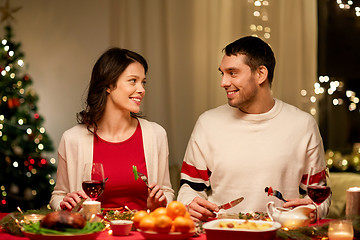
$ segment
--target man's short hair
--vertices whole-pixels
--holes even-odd
[[[223,50],[227,56],[242,54],[247,57],[246,63],[251,69],[253,73],[257,69],[262,65],[266,67],[268,71],[268,79],[271,86],[274,74],[274,71],[276,62],[273,51],[269,45],[258,37],[246,36],[235,41],[227,45]]]

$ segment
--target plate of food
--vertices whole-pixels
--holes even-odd
[[[103,208],[102,211],[104,218],[110,221],[113,220],[131,220],[133,217],[136,211],[134,211],[128,210],[122,207],[118,208]]]
[[[184,240],[188,239],[193,236],[194,236],[195,232],[193,231],[186,233],[176,232],[164,233],[160,233],[153,231],[142,231],[138,229],[137,231],[138,231],[143,235],[145,239],[150,240]]]
[[[67,235],[55,234],[36,234],[28,232],[23,232],[24,236],[27,237],[32,240],[94,240],[99,236],[101,232],[92,233],[84,234],[71,234]]]
[[[21,230],[25,236],[32,240],[93,240],[97,238],[100,233],[104,230],[105,224],[101,222],[92,222],[86,221],[82,214],[78,213],[73,213],[66,211],[58,211],[47,214],[41,221],[33,223],[23,225]]]
[[[258,220],[232,219],[217,219],[203,224],[203,228],[205,231],[208,240],[226,239],[227,240],[243,239],[266,240],[275,239],[276,235],[276,231],[281,227],[281,224],[277,222]]]

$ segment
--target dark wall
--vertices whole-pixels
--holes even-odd
[[[331,80],[337,80],[342,82],[343,86],[336,91],[332,96],[325,93],[323,98],[320,102],[320,129],[326,149],[338,150],[349,153],[352,149],[353,143],[360,142],[360,114],[359,110],[360,104],[357,104],[357,109],[353,111],[349,111],[350,100],[345,95],[345,90],[351,90],[355,92],[357,97],[360,97],[360,18],[355,15],[355,7],[360,5],[360,1],[353,1],[354,3],[350,9],[340,9],[335,0],[318,0],[318,72],[319,76],[324,75],[329,76]],[[334,98],[340,98],[344,101],[342,105],[334,106],[332,102]],[[329,86],[324,84],[325,89]]]

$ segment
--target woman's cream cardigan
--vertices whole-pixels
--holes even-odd
[[[93,162],[93,134],[89,132],[84,124],[79,124],[64,132],[58,148],[58,163],[56,184],[50,200],[51,209],[60,210],[60,203],[66,195],[68,193],[81,190],[84,174],[83,172],[85,163]],[[163,127],[155,123],[139,118],[142,134],[145,158],[149,183],[155,183],[159,185],[164,192],[168,203],[174,199],[174,192],[171,185],[168,162],[168,142],[166,132]],[[89,176],[91,172],[85,174]]]

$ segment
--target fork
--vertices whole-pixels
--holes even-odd
[[[149,187],[150,188],[148,183],[148,179],[146,175],[142,174],[144,173],[137,172],[138,176],[144,181],[148,188]]]

